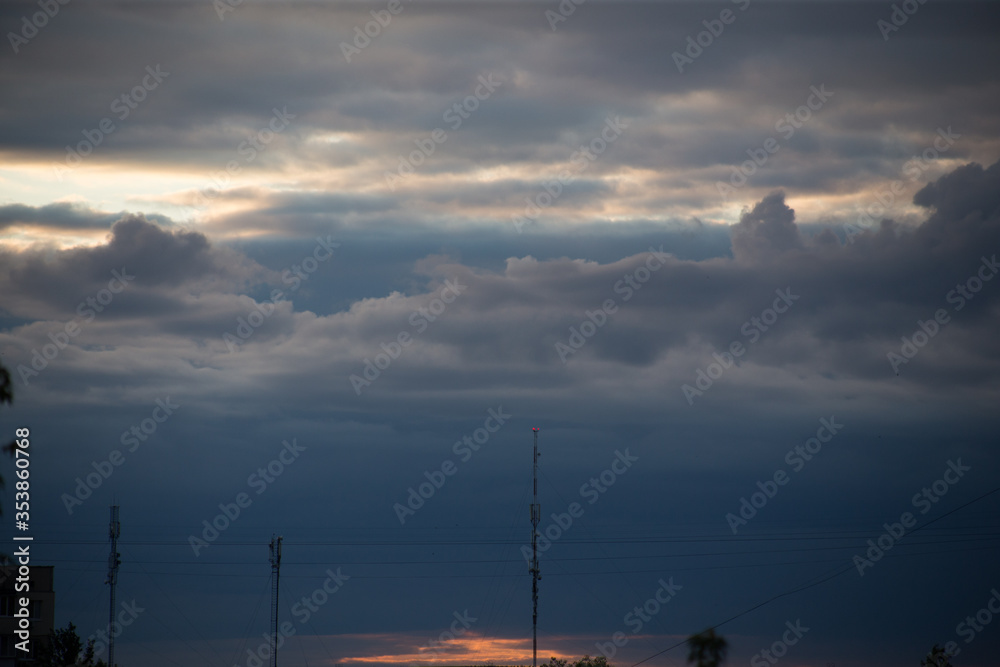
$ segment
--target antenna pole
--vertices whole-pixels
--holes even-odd
[[[532,576],[532,606],[533,656],[532,667],[537,667],[537,620],[538,598],[538,582],[541,578],[540,573],[537,548],[538,527],[540,519],[540,505],[538,501],[537,475],[538,471],[538,434],[539,428],[533,428],[533,502],[531,506],[531,513],[532,535],[531,539],[532,547],[532,562],[529,571]]]
[[[272,568],[272,589],[271,612],[271,650],[270,667],[277,667],[278,608],[279,586],[282,536],[275,538],[273,535],[270,544],[270,561]]]
[[[119,506],[113,504],[110,508],[109,537],[111,544],[111,549],[108,560],[108,573],[106,582],[110,587],[110,598],[108,630],[108,641],[109,663],[110,667],[115,667],[114,656],[114,641],[116,633],[114,632],[116,597],[117,574],[121,561],[117,546],[118,539],[120,535]]]

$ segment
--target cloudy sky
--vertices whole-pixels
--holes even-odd
[[[539,657],[606,654],[618,666],[685,664],[685,637],[712,626],[730,641],[730,665],[913,667],[936,643],[950,646],[956,666],[993,666],[1000,652],[998,414],[1000,391],[1000,42],[1000,7],[984,2],[422,2],[91,1],[2,3],[0,25],[0,361],[12,372],[15,402],[1,411],[3,433],[30,427],[32,562],[56,566],[57,625],[73,622],[85,638],[105,628],[108,506],[121,505],[118,664],[253,667],[269,626],[271,535],[283,535],[279,613],[288,633],[278,652],[283,665],[531,664],[530,514],[533,426],[541,429]],[[13,460],[5,463],[4,535],[14,535]]]

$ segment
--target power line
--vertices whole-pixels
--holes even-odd
[[[847,565],[833,570],[810,583],[806,583],[796,588],[773,596],[728,618],[712,627],[717,628],[729,623],[776,600],[819,585],[840,576],[855,567],[853,562]],[[979,501],[999,491],[1000,487],[996,487],[990,491],[986,492],[959,506],[911,530],[910,535],[957,512],[962,509]],[[634,663],[629,667],[635,667],[684,644],[689,640],[685,639],[638,662]]]
[[[624,560],[651,560],[668,558],[751,556],[755,555],[844,550],[853,550],[858,548],[857,543],[834,546],[796,547],[781,549],[763,549],[755,550],[695,552],[662,554],[603,556],[578,556],[546,559],[553,562],[613,561]],[[520,562],[518,558],[500,559],[466,559],[448,560],[418,560],[414,559],[380,560],[338,560],[340,565],[435,565],[458,564],[490,564]],[[918,546],[998,541],[1000,537],[1000,533],[973,537],[963,535],[952,538],[910,542],[902,546]],[[169,564],[207,566],[224,566],[243,565],[251,567],[256,565],[249,561],[140,560],[143,564]],[[292,561],[284,560],[285,565],[299,566],[328,564],[328,561]],[[98,559],[71,558],[73,559],[47,559],[47,562],[57,563],[68,562],[103,562]],[[508,546],[517,545],[517,540],[502,543]],[[871,537],[869,532],[865,537]]]
[[[616,537],[598,538],[577,538],[563,537],[558,541],[562,544],[657,544],[719,542],[729,543],[829,540],[845,539],[869,535],[871,528],[843,532],[842,534],[782,533],[767,535],[684,537],[677,536],[624,539]],[[474,539],[456,540],[307,541],[285,540],[286,544],[300,547],[345,546],[372,547],[399,546],[461,546],[518,544],[507,539]],[[121,540],[132,546],[190,546],[186,540],[158,540]],[[55,539],[36,539],[35,544],[54,545],[104,545],[107,541]],[[965,535],[1000,535],[1000,532],[980,532],[1000,527],[1000,526],[959,527],[939,530],[975,530]],[[214,542],[212,547],[260,546],[258,541],[240,541]]]

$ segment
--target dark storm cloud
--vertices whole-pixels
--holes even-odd
[[[493,71],[506,81],[441,152],[484,164],[552,159],[562,154],[565,132],[585,135],[610,112],[641,119],[652,114],[652,104],[671,102],[658,122],[686,128],[657,138],[654,130],[635,129],[646,141],[630,140],[603,158],[610,165],[701,166],[738,164],[782,115],[804,103],[810,86],[825,84],[836,96],[784,151],[808,154],[834,149],[854,160],[867,159],[881,175],[892,175],[893,165],[882,162],[888,124],[913,135],[961,121],[969,143],[955,148],[954,155],[967,154],[972,141],[997,132],[998,97],[987,92],[998,45],[980,36],[994,33],[999,20],[991,5],[928,4],[887,43],[874,26],[886,9],[876,3],[753,3],[683,74],[678,73],[670,55],[729,3],[704,5],[691,3],[589,4],[552,34],[539,4],[408,6],[372,45],[347,64],[338,46],[368,14],[357,6],[304,6],[295,11],[247,4],[220,23],[209,5],[104,6],[84,11],[69,5],[19,57],[3,54],[3,86],[13,92],[0,131],[0,143],[16,151],[39,147],[59,155],[107,115],[113,100],[139,83],[146,65],[162,64],[171,76],[129,115],[99,149],[105,156],[144,152],[165,142],[179,149],[168,159],[219,168],[218,152],[228,153],[268,119],[272,108],[285,106],[298,117],[283,139],[301,145],[310,131],[376,131],[365,136],[366,151],[381,146],[391,157],[419,135],[441,125],[442,113],[473,90],[477,76]],[[270,50],[251,49],[264,23],[296,36]],[[83,48],[84,34],[116,38],[115,52]],[[684,95],[714,94],[706,109],[704,99],[685,110],[676,104]],[[805,164],[798,182],[767,185],[807,187],[816,166]],[[354,153],[330,149],[321,159],[335,165]],[[25,81],[45,76],[45,88],[27,86]],[[18,14],[8,7],[5,23],[17,22]],[[57,44],[76,55],[62,58]],[[748,117],[750,108],[771,110]],[[184,51],[174,48],[183,33]],[[870,95],[885,101],[872,106]],[[942,89],[950,93],[932,103]]]
[[[268,274],[263,268],[226,248],[214,248],[204,234],[177,229],[171,224],[165,229],[151,222],[142,214],[119,214],[104,244],[55,251],[30,248],[21,252],[5,251],[5,273],[0,277],[3,291],[9,295],[8,310],[19,317],[44,316],[71,316],[78,303],[105,287],[114,276],[113,271],[141,277],[119,300],[129,304],[112,310],[116,316],[171,310],[163,299],[172,295],[178,297],[177,289],[183,285],[187,296],[223,288],[244,290],[266,278]],[[64,208],[56,207],[52,216],[46,210],[35,210],[40,225],[49,226],[60,221]],[[106,219],[108,215],[90,212],[90,220]],[[132,297],[136,290],[145,295],[141,301]]]
[[[647,365],[683,358],[679,367],[670,367],[675,380],[710,360],[711,348],[698,353],[697,340],[721,350],[740,337],[740,325],[772,304],[775,289],[789,289],[800,298],[785,318],[763,337],[748,364],[818,375],[836,367],[839,376],[884,384],[892,375],[885,353],[898,347],[899,335],[911,335],[918,319],[925,320],[945,304],[946,293],[978,270],[982,254],[989,260],[1000,236],[998,215],[963,216],[964,223],[931,214],[926,224],[913,232],[887,227],[841,246],[829,232],[804,242],[780,193],[759,203],[732,232],[737,261],[718,259],[699,262],[669,260],[627,304],[614,289],[625,275],[633,274],[646,258],[643,249],[617,262],[599,264],[567,259],[509,259],[503,273],[472,273],[458,264],[436,263],[439,276],[453,275],[469,283],[468,291],[439,322],[428,329],[415,351],[425,342],[451,347],[451,371],[445,370],[439,357],[412,361],[402,364],[413,371],[393,369],[374,391],[404,392],[426,371],[464,383],[471,377],[495,377],[500,362],[508,372],[519,365],[530,378],[537,369],[548,368],[548,386],[576,383],[601,376],[607,381],[617,373],[602,362]],[[997,367],[997,353],[990,334],[995,323],[985,300],[971,301],[933,346],[921,352],[922,367],[905,381],[929,386]],[[552,348],[607,298],[618,299],[621,310],[564,367]],[[381,309],[357,311],[358,323],[372,341],[392,339],[418,302],[387,301]],[[993,180],[968,193],[973,206],[998,184]],[[934,240],[945,229],[951,229],[951,242],[944,246]],[[546,312],[543,324],[534,319],[534,311]],[[950,368],[938,367],[947,358]],[[385,308],[387,318],[376,315]]]
[[[897,380],[886,355],[940,308],[953,309],[944,296],[999,251],[1000,219],[997,210],[1000,168],[972,165],[961,168],[921,190],[916,202],[929,208],[925,224],[911,230],[887,223],[841,243],[831,230],[804,239],[782,193],[772,193],[747,211],[731,232],[734,258],[681,259],[651,254],[660,244],[638,243],[620,259],[600,263],[567,257],[508,257],[503,268],[487,269],[444,254],[378,259],[379,265],[365,264],[375,277],[381,269],[398,282],[375,279],[384,291],[359,300],[351,295],[370,288],[335,284],[349,275],[335,265],[381,239],[340,229],[341,254],[308,279],[330,285],[344,307],[321,313],[297,310],[277,260],[261,245],[253,254],[273,267],[268,271],[234,251],[213,247],[202,234],[188,232],[169,233],[135,216],[119,221],[106,245],[63,252],[54,262],[28,255],[8,276],[21,293],[42,300],[73,286],[74,301],[100,285],[110,267],[136,266],[136,288],[165,301],[126,329],[132,346],[169,345],[192,364],[211,366],[207,374],[239,395],[266,376],[276,391],[299,397],[301,407],[336,401],[364,415],[392,396],[398,410],[436,410],[433,397],[417,390],[428,386],[474,389],[499,383],[524,389],[541,380],[549,401],[566,409],[580,386],[617,386],[620,393],[610,404],[631,412],[645,405],[637,396],[653,388],[686,408],[680,388],[735,340],[747,341],[743,327],[785,294],[794,302],[772,327],[762,327],[725,391],[742,395],[745,404],[796,392],[797,376],[835,378],[814,388],[810,401],[837,390],[837,384],[866,383],[875,396],[890,391],[893,381],[924,391],[951,384],[963,392],[962,378],[994,378],[1000,360],[988,283],[981,298],[970,299]],[[404,331],[414,339],[398,360],[359,395],[349,380]],[[264,303],[271,288],[284,290],[287,296],[232,351],[222,338]],[[559,353],[572,336],[610,298],[617,308],[578,351]],[[460,285],[459,293],[437,318],[426,313],[448,284]],[[309,254],[311,242],[281,253],[296,263]],[[319,388],[302,383],[300,378],[318,373],[329,379]],[[657,372],[636,385],[629,377],[643,367]],[[115,348],[125,339],[108,330],[104,344]],[[34,327],[30,340],[44,342],[44,327]],[[502,258],[486,253],[478,262],[494,263]],[[139,306],[127,306],[115,318],[126,316]],[[767,375],[767,391],[753,389]],[[215,403],[214,391],[203,396],[206,405]]]
[[[733,255],[738,260],[775,259],[774,254],[802,248],[802,240],[797,227],[794,223],[794,211],[785,204],[783,192],[769,195],[752,209],[742,215],[739,223],[732,228]]]
[[[923,188],[914,197],[914,203],[934,211],[928,223],[953,237],[960,236],[967,229],[972,230],[987,220],[994,219],[1000,214],[1000,190],[996,187],[1000,176],[1000,162],[986,169],[974,163],[960,168]]]

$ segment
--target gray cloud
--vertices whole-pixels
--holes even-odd
[[[10,313],[22,317],[72,317],[78,303],[105,287],[116,271],[134,275],[136,280],[122,296],[118,307],[109,311],[112,317],[120,317],[130,312],[135,315],[174,309],[166,306],[174,298],[196,297],[202,292],[245,290],[272,277],[264,268],[224,247],[213,247],[204,234],[168,227],[164,229],[149,221],[143,214],[124,214],[112,226],[105,243],[90,247],[79,247],[56,251],[30,248],[21,252],[4,251],[7,272],[0,276],[0,289],[11,295],[7,308]],[[53,216],[57,221],[65,209],[58,207],[51,211],[36,211],[41,226],[49,226]],[[92,214],[92,219],[106,219],[104,214]]]
[[[801,249],[803,244],[797,227],[794,223],[794,211],[786,205],[784,193],[777,192],[769,195],[750,210],[743,213],[739,223],[732,228],[733,255],[739,260],[750,260],[764,258],[773,260],[775,254],[791,250]]]
[[[32,428],[36,560],[58,566],[57,624],[101,628],[107,503],[122,502],[125,565],[119,593],[149,605],[151,623],[132,626],[119,645],[123,664],[220,664],[240,649],[266,592],[265,544],[275,530],[287,536],[282,600],[310,594],[321,571],[342,562],[353,580],[287,646],[313,663],[404,650],[419,637],[435,637],[454,609],[482,610],[485,636],[523,643],[530,606],[517,542],[527,534],[530,426],[542,427],[542,502],[546,520],[625,448],[640,459],[544,557],[543,647],[592,654],[661,576],[677,575],[685,594],[614,659],[630,665],[684,636],[771,599],[722,627],[737,663],[772,643],[783,619],[803,618],[815,628],[787,659],[797,663],[904,667],[983,605],[994,563],[997,451],[998,281],[984,279],[1000,244],[1000,97],[996,95],[1000,18],[996,3],[926,3],[886,42],[875,25],[893,10],[884,2],[754,2],[681,75],[671,57],[731,3],[585,2],[553,32],[543,13],[556,2],[404,3],[406,9],[350,64],[339,49],[384,3],[243,3],[220,22],[211,2],[70,2],[18,53],[1,48],[0,179],[0,357],[16,379],[10,426]],[[841,566],[959,456],[974,468],[922,521],[962,508],[901,543],[864,579],[851,575],[774,599]],[[291,437],[308,449],[200,558],[186,541]],[[733,536],[724,519],[832,415],[847,427],[761,509],[746,533]],[[405,527],[391,510],[500,405],[513,415]],[[510,222],[612,114],[629,128],[519,234]],[[69,516],[60,494],[72,491],[166,395],[182,406]],[[490,72],[504,83],[393,191],[383,178]],[[50,170],[106,116],[117,128],[58,183]],[[728,201],[716,187],[772,136],[781,144]],[[110,104],[140,82],[147,63],[171,74],[122,120]],[[834,95],[786,138],[775,126],[822,85]],[[79,313],[122,268],[137,277],[90,320]],[[279,107],[296,116],[262,151],[245,147]],[[964,664],[993,664],[998,637],[985,632],[961,652]],[[15,31],[33,4],[3,3],[0,26]],[[888,198],[871,227],[846,237],[844,225]],[[341,245],[330,258],[308,266],[318,240],[332,237]],[[378,377],[358,395],[350,380],[378,362]],[[456,280],[463,290],[452,302],[434,301]],[[713,383],[689,404],[681,385],[703,385]],[[887,354],[914,348],[909,361],[893,367]],[[224,188],[214,181],[234,160],[238,168]],[[723,369],[734,341],[746,351]],[[941,151],[938,128],[957,138]]]
[[[9,271],[9,289],[42,301],[73,288],[72,304],[105,281],[111,268],[135,266],[136,290],[125,295],[113,318],[144,316],[143,323],[133,320],[121,334],[102,332],[112,350],[128,339],[130,346],[171,346],[195,368],[207,363],[233,391],[260,372],[294,395],[301,375],[320,371],[331,379],[325,390],[302,393],[303,403],[335,400],[365,411],[347,379],[403,331],[415,336],[405,355],[370,390],[376,395],[421,403],[414,393],[432,378],[439,391],[475,386],[497,376],[525,391],[545,372],[545,385],[563,391],[597,382],[617,387],[619,401],[634,401],[629,375],[642,368],[657,369],[656,390],[680,402],[680,386],[711,360],[711,353],[745,337],[740,327],[772,304],[776,290],[789,290],[801,299],[751,350],[733,388],[754,403],[755,384],[771,373],[767,392],[791,392],[799,376],[817,377],[833,372],[840,383],[865,383],[876,393],[890,391],[895,378],[885,356],[923,319],[932,317],[955,282],[975,273],[980,255],[990,256],[1000,233],[1000,218],[995,207],[999,168],[968,165],[923,188],[916,202],[931,209],[924,224],[911,230],[887,223],[842,245],[829,231],[804,240],[783,193],[773,193],[754,205],[731,230],[734,258],[668,259],[639,286],[627,287],[649,259],[648,244],[606,263],[567,258],[507,257],[503,268],[489,269],[444,256],[410,259],[410,276],[396,293],[351,298],[364,286],[336,288],[351,306],[320,313],[296,310],[278,265],[268,270],[232,249],[213,247],[201,233],[163,230],[135,215],[118,221],[105,245],[64,251],[51,262],[27,253]],[[981,301],[971,303],[908,371],[905,381],[927,389],[974,375],[991,378],[999,362],[991,331],[996,319]],[[264,301],[270,289],[283,289],[292,301],[283,301],[237,353],[230,353],[221,337]],[[619,310],[563,365],[556,347],[609,298]],[[436,322],[415,314],[433,300],[447,280],[456,280],[467,288]],[[342,229],[345,256],[381,241]],[[27,342],[44,343],[44,326],[13,332]],[[332,284],[318,268],[315,285]],[[27,306],[12,311],[23,316],[34,312]],[[145,307],[134,301],[140,295],[154,305]],[[412,317],[427,326],[417,334]]]
[[[69,203],[54,203],[42,206],[29,206],[21,204],[11,204],[0,207],[0,229],[18,225],[38,226],[43,228],[72,230],[73,229],[106,229],[123,216],[125,212],[113,213],[98,212],[84,205]],[[173,224],[165,215],[151,214],[146,217],[159,225],[168,227]]]

